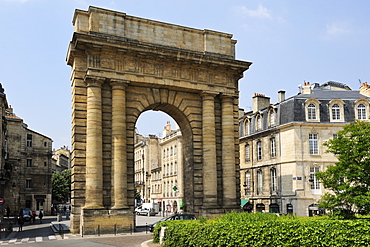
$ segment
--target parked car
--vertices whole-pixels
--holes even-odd
[[[151,233],[154,229],[155,225],[159,223],[159,222],[171,220],[197,220],[196,216],[193,214],[175,214],[166,218],[161,219],[161,220],[154,223],[150,225],[149,225]]]
[[[32,217],[33,218],[32,214],[32,210],[28,208],[22,208],[20,211],[20,215],[24,216],[23,217],[23,220],[26,221],[31,221]]]
[[[155,216],[157,214],[154,209],[150,208],[151,209],[147,208],[141,208],[134,211],[137,213],[135,214],[140,215],[151,216]]]

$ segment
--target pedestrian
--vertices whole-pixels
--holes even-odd
[[[19,215],[18,220],[18,222],[19,230],[17,230],[21,232],[22,230],[22,229],[24,223],[24,219],[22,215]]]
[[[40,225],[42,223],[43,213],[41,209],[39,213]]]
[[[34,223],[36,218],[36,213],[37,212],[33,211],[32,212],[31,222]]]

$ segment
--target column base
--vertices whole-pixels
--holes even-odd
[[[82,209],[81,222],[81,228],[80,233],[84,235],[109,234],[113,234],[133,232],[135,228],[135,216],[132,210],[117,210],[97,209],[85,208]]]

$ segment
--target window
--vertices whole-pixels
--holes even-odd
[[[263,116],[259,115],[257,117],[257,130],[262,130],[262,117]]]
[[[276,124],[276,119],[275,115],[276,115],[274,110],[271,110],[270,113],[270,127],[277,125]]]
[[[250,122],[251,121],[247,120],[244,122],[245,136],[250,135]]]
[[[248,144],[246,144],[245,149],[245,162],[249,162],[250,160],[250,145]]]
[[[341,118],[340,110],[340,106],[338,104],[334,104],[332,107],[332,119],[335,120],[340,120]]]
[[[27,142],[26,143],[27,147],[32,147],[32,134],[27,134]]]
[[[365,120],[367,119],[366,112],[366,108],[364,104],[359,104],[357,108],[358,115],[358,119],[361,120]]]
[[[260,195],[263,193],[263,177],[262,170],[258,170],[257,173],[257,194]]]
[[[320,171],[319,167],[310,167],[310,178],[309,182],[311,183],[311,190],[312,194],[320,194],[320,184],[318,179],[316,178],[315,173]]]
[[[47,147],[47,142],[44,142],[44,147]]]
[[[271,153],[270,153],[272,158],[276,157],[276,141],[274,137],[270,139],[270,147]]]
[[[26,179],[26,188],[32,188],[32,180],[30,179]]]
[[[262,143],[263,142],[259,141],[257,143],[257,158],[258,160],[262,160]]]
[[[32,167],[32,159],[27,159],[26,167],[27,166],[28,167]]]
[[[304,103],[305,107],[305,113],[306,121],[311,122],[320,122],[320,107],[321,102],[315,98],[309,98],[311,99],[307,99]]]
[[[316,154],[320,153],[318,151],[318,134],[309,134],[309,153],[312,154]]]
[[[278,191],[277,190],[277,179],[276,170],[277,169],[273,168],[270,170],[271,180],[271,190],[274,192]]]
[[[251,175],[249,171],[245,173],[245,184],[244,182],[245,195],[250,195],[251,193]]]
[[[311,120],[315,120],[316,118],[316,107],[315,105],[311,103],[311,104],[308,105],[308,119]]]

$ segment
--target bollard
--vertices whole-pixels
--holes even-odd
[[[115,224],[114,227],[114,235],[118,234],[117,233],[117,224]]]
[[[98,236],[100,236],[100,225],[98,225]]]
[[[147,222],[146,224],[145,229],[146,234],[147,234],[148,226]]]
[[[84,230],[84,226],[82,224],[81,229],[81,236],[83,239]]]

